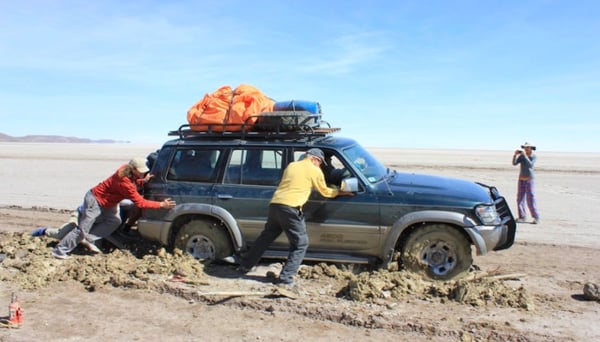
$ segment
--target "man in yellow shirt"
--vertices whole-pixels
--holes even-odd
[[[287,235],[290,247],[287,260],[275,283],[290,285],[294,285],[294,277],[302,262],[309,244],[304,215],[301,208],[309,199],[312,189],[317,189],[322,196],[329,198],[334,198],[341,195],[352,196],[352,192],[341,191],[327,186],[320,165],[325,162],[324,152],[316,147],[307,151],[304,159],[289,164],[284,171],[282,178],[270,202],[267,221],[263,230],[248,253],[242,257],[238,270],[243,273],[249,272],[258,262],[267,248],[283,231]]]

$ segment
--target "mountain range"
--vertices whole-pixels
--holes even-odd
[[[62,136],[54,135],[28,135],[20,137],[14,137],[0,132],[0,142],[21,142],[44,143],[131,143],[128,141],[119,141],[108,139],[104,139],[94,140],[85,138],[71,137]]]

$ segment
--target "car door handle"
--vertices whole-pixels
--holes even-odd
[[[232,195],[228,194],[217,194],[217,198],[220,199],[225,200],[232,199],[233,197]]]

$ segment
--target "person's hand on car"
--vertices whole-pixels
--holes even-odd
[[[166,198],[166,199],[162,201],[160,205],[161,207],[161,209],[170,209],[174,207],[175,207],[176,203],[175,201],[171,200],[171,198]]]

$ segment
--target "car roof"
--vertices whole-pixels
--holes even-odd
[[[230,146],[241,146],[264,147],[272,146],[287,147],[296,147],[300,148],[309,147],[315,147],[341,149],[357,144],[355,140],[350,138],[333,136],[329,135],[318,139],[295,139],[291,140],[273,139],[262,140],[258,139],[221,138],[208,137],[198,138],[183,138],[175,139],[165,142],[163,146],[217,146],[221,147]]]

